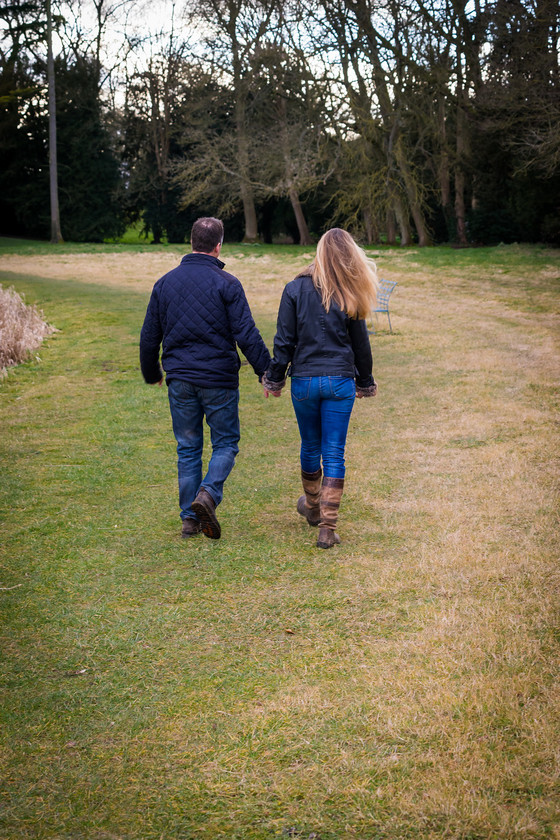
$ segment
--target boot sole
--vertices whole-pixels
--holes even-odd
[[[189,533],[183,532],[182,531],[181,536],[183,539],[187,539],[198,536],[201,532],[202,534],[202,529],[197,530],[199,531],[194,531]]]
[[[207,537],[211,539],[220,539],[221,535],[221,527],[213,511],[208,507],[202,503],[195,500],[192,504],[192,509],[196,514],[201,524],[202,533]]]

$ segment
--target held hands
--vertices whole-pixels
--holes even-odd
[[[277,397],[281,396],[281,392],[286,383],[286,379],[281,380],[271,380],[268,376],[268,370],[260,377],[260,381],[263,387],[263,392],[266,399],[270,396]]]

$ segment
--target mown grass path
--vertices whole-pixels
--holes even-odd
[[[372,340],[379,396],[356,403],[347,450],[347,486],[340,519],[341,546],[327,552],[314,548],[314,534],[294,511],[299,490],[298,437],[288,394],[266,402],[249,366],[241,367],[241,452],[220,510],[223,540],[179,539],[175,457],[165,390],[142,385],[137,358],[138,336],[152,282],[177,261],[174,249],[53,249],[5,243],[0,282],[17,287],[59,330],[32,360],[0,382],[1,457],[2,761],[0,836],[3,840],[266,840],[290,836],[326,840],[505,840],[560,837],[559,750],[558,502],[560,261],[556,252],[516,246],[460,252],[443,249],[375,252],[381,274],[400,283],[392,299],[393,336],[382,320]],[[242,279],[264,339],[271,345],[281,287],[310,257],[299,249],[227,247],[226,266]]]

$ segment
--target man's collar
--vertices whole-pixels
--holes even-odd
[[[182,261],[189,260],[193,260],[205,262],[210,261],[216,265],[222,270],[226,264],[220,260],[220,259],[209,254],[202,252],[191,252],[183,257]]]

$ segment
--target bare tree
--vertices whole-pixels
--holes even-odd
[[[171,242],[183,238],[186,230],[180,231],[178,184],[183,184],[177,176],[180,167],[178,163],[187,149],[191,152],[199,138],[203,149],[205,138],[211,129],[210,123],[202,120],[203,128],[197,126],[199,111],[203,113],[211,95],[212,81],[192,59],[187,44],[178,40],[172,27],[168,33],[161,32],[150,44],[152,52],[142,59],[127,79],[126,100],[123,119],[125,154],[129,169],[129,196],[138,206],[142,205],[146,232],[151,230],[157,243],[166,231]],[[189,189],[189,200],[193,199],[194,192]]]
[[[343,83],[354,120],[354,129],[364,140],[373,153],[371,162],[372,176],[378,182],[379,165],[384,169],[386,183],[384,199],[389,227],[394,217],[399,228],[401,244],[408,244],[411,240],[410,215],[414,222],[419,242],[422,246],[430,243],[430,237],[425,216],[425,190],[414,163],[416,152],[413,141],[414,132],[403,130],[407,120],[410,124],[410,99],[405,96],[406,74],[414,70],[412,58],[406,51],[408,45],[401,35],[405,29],[398,4],[385,5],[382,11],[367,0],[323,0],[321,5],[323,12],[324,38],[328,39],[339,60],[339,78]]]
[[[47,20],[47,67],[48,89],[49,137],[49,175],[51,219],[51,243],[58,243],[62,242],[58,192],[57,138],[56,133],[56,104],[53,47],[52,42],[52,15],[51,0],[47,0],[46,4]]]
[[[311,244],[312,240],[301,199],[319,184],[327,181],[336,168],[337,156],[327,154],[327,149],[332,153],[333,145],[325,135],[324,101],[326,97],[325,81],[312,73],[303,50],[295,43],[287,44],[281,32],[276,42],[268,41],[255,50],[251,62],[254,89],[251,113],[253,126],[258,133],[259,155],[259,180],[256,185],[266,195],[289,198],[297,225],[300,244]]]
[[[235,161],[223,162],[235,184],[243,210],[245,225],[245,241],[252,242],[258,240],[258,227],[255,201],[252,129],[249,118],[252,82],[249,70],[250,56],[257,46],[271,31],[275,24],[276,0],[194,0],[190,9],[192,21],[202,22],[211,33],[204,38],[208,49],[208,62],[212,66],[214,75],[219,80],[227,80],[233,96],[232,128],[235,144]],[[218,151],[218,146],[214,144],[214,151]]]

